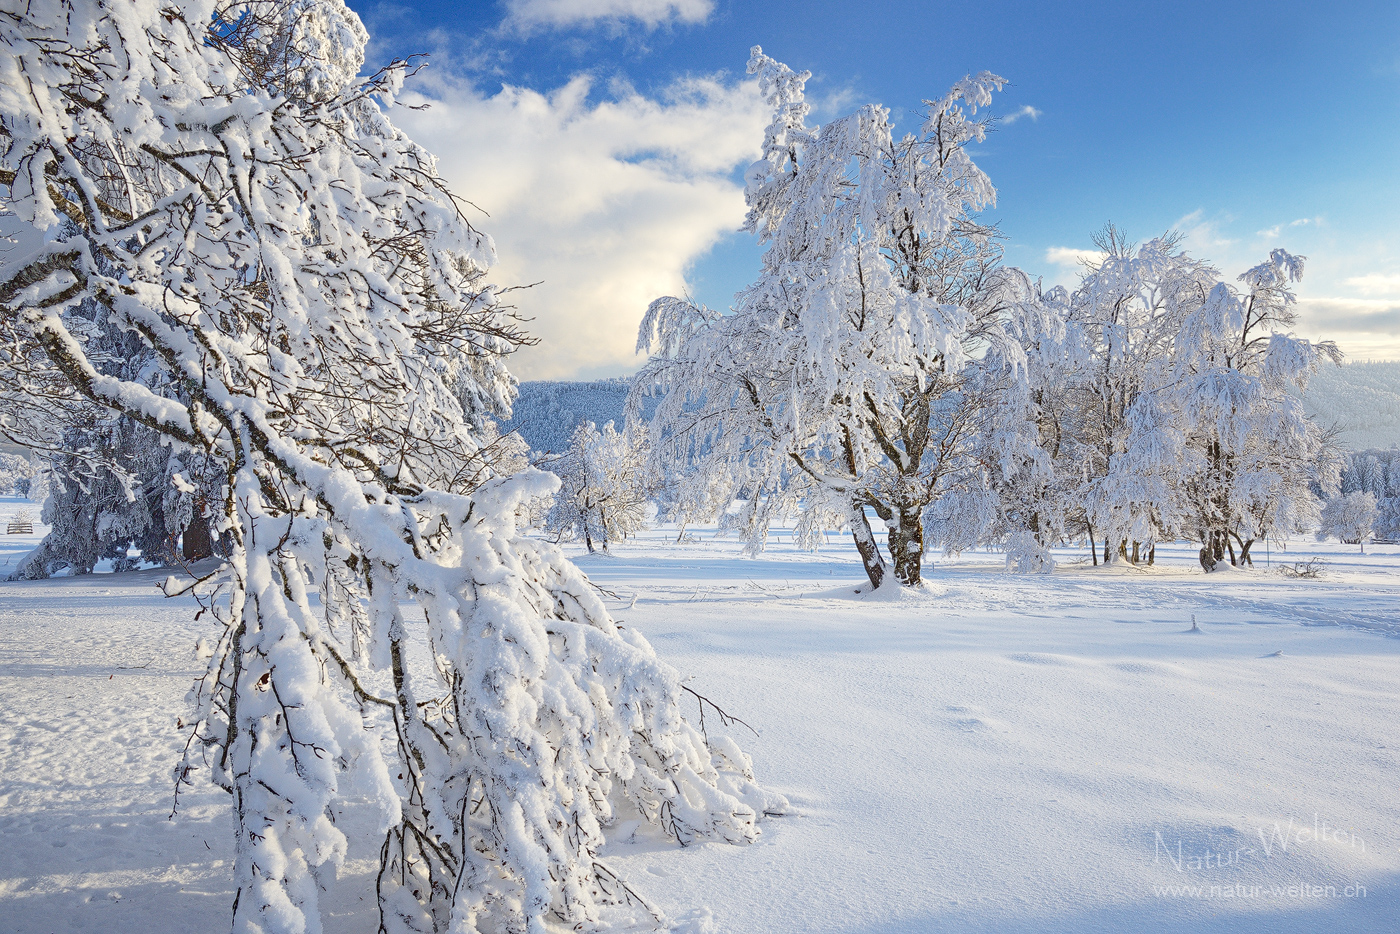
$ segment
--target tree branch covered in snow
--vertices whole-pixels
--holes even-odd
[[[530,930],[598,923],[605,908],[633,897],[597,856],[606,827],[623,801],[679,841],[754,839],[758,814],[782,809],[782,800],[759,789],[736,746],[706,740],[680,716],[681,682],[637,633],[617,627],[583,577],[553,546],[524,537],[517,521],[555,493],[556,479],[518,466],[518,449],[495,443],[488,417],[507,411],[515,388],[503,358],[527,339],[485,278],[495,251],[437,176],[432,157],[395,130],[386,113],[412,65],[401,61],[362,81],[364,27],[339,0],[254,0],[248,3],[47,2],[0,13],[3,177],[11,210],[44,233],[43,246],[5,269],[0,305],[9,390],[43,408],[54,393],[114,412],[223,471],[213,521],[229,550],[225,568],[203,584],[204,599],[224,626],[194,693],[197,709],[179,782],[205,770],[233,795],[236,824],[234,930],[292,932],[320,930],[316,874],[344,858],[348,842],[326,815],[346,795],[369,795],[381,811],[378,898],[384,932]],[[88,352],[115,334],[133,335],[151,354],[140,374]],[[409,639],[426,640],[430,663],[414,663]],[[389,734],[396,759],[383,758],[378,731]]]

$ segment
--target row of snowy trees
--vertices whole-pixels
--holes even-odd
[[[724,314],[672,297],[653,302],[641,326],[638,347],[653,354],[634,385],[629,409],[635,417],[645,395],[662,396],[650,425],[655,459],[670,479],[681,518],[723,516],[736,499],[750,549],[760,549],[773,520],[797,515],[798,540],[815,544],[824,528],[849,528],[872,583],[918,584],[924,550],[1002,542],[1014,569],[1049,569],[1049,547],[1070,536],[1102,543],[1104,560],[1152,560],[1154,541],[1184,537],[1199,540],[1201,565],[1248,564],[1253,543],[1317,519],[1311,483],[1334,484],[1336,466],[1324,437],[1293,395],[1321,362],[1341,356],[1331,343],[1316,344],[1287,334],[1303,260],[1278,249],[1234,286],[1168,236],[1134,248],[1111,226],[1098,238],[1102,254],[1073,290],[1043,290],[1020,271],[1002,264],[997,232],[976,219],[996,193],[967,150],[987,129],[976,116],[1005,81],[988,73],[966,79],[929,107],[919,132],[897,137],[886,109],[871,105],[821,128],[807,125],[806,78],[755,49],[748,66],[774,110],[760,160],[747,171],[748,230],[767,246],[760,275]],[[888,529],[888,564],[870,525],[872,512]]]
[[[231,795],[235,824],[233,931],[291,934],[320,930],[319,875],[344,860],[349,842],[331,817],[349,797],[377,806],[379,864],[373,889],[383,933],[599,930],[606,910],[638,899],[598,856],[606,829],[625,808],[680,842],[753,840],[759,818],[785,804],[754,784],[745,756],[727,738],[693,728],[680,714],[681,681],[636,631],[614,623],[593,587],[551,544],[526,536],[520,525],[556,492],[557,478],[519,465],[518,449],[498,444],[488,419],[507,410],[515,387],[503,360],[525,340],[486,275],[495,251],[436,173],[434,159],[395,128],[387,115],[410,67],[402,62],[360,79],[367,34],[341,0],[196,0],[178,5],[140,0],[34,0],[0,10],[0,180],[8,208],[43,235],[0,272],[0,390],[4,433],[33,450],[64,452],[107,502],[147,488],[176,496],[148,526],[168,531],[172,511],[200,509],[227,560],[192,585],[216,630],[206,672],[198,679],[179,784],[207,776]]]

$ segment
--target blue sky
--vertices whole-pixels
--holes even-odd
[[[480,224],[499,241],[503,281],[542,283],[518,298],[544,343],[517,358],[522,378],[590,377],[628,372],[641,362],[630,351],[648,298],[682,289],[721,308],[758,270],[758,249],[735,229],[742,218],[741,170],[756,156],[766,115],[743,71],[751,44],[813,76],[807,87],[819,123],[873,100],[913,130],[921,99],[937,97],[962,75],[987,68],[1011,81],[990,111],[1004,119],[974,155],[1000,192],[990,213],[1007,238],[1007,261],[1054,282],[1074,283],[1076,251],[1090,249],[1092,233],[1111,219],[1139,241],[1173,228],[1187,234],[1187,248],[1234,276],[1278,245],[1309,256],[1300,334],[1334,338],[1355,358],[1400,358],[1400,3],[908,3],[741,3],[730,0],[511,0],[473,3],[348,0],[372,32],[372,62],[427,51],[431,66],[411,85],[433,109],[395,113],[410,134],[440,155],[453,186],[492,215]]]

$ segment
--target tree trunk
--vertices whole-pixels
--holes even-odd
[[[1147,564],[1151,566],[1155,565],[1155,542],[1151,542],[1149,545]]]
[[[213,556],[213,547],[211,533],[208,519],[204,512],[204,502],[202,497],[195,501],[193,518],[182,534],[182,555],[185,561],[194,561]]]
[[[1135,540],[1132,544],[1132,551],[1130,559],[1129,559],[1134,566],[1138,565],[1140,561],[1140,542]]]
[[[1202,546],[1199,552],[1199,562],[1206,573],[1212,572],[1216,564],[1214,532],[1201,531]]]
[[[848,516],[848,523],[867,575],[873,588],[881,587],[886,575],[886,568],[876,540],[866,517],[863,506],[859,504],[851,504]]]
[[[1093,566],[1095,567],[1099,566],[1097,547],[1095,534],[1092,525],[1087,525],[1088,530],[1090,549]]]
[[[896,513],[897,524],[891,523],[888,535],[888,545],[894,567],[895,578],[904,586],[917,586],[921,581],[921,559],[923,551],[923,532],[919,511],[902,508]]]

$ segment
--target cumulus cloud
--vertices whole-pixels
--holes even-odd
[[[476,221],[495,239],[500,261],[491,278],[500,284],[540,284],[512,294],[521,313],[533,319],[528,328],[542,343],[519,352],[511,368],[522,379],[563,378],[613,373],[635,367],[636,328],[648,304],[656,297],[686,293],[686,267],[742,224],[746,205],[733,171],[757,158],[768,111],[751,81],[729,85],[715,78],[685,78],[654,100],[626,88],[614,88],[611,100],[590,99],[591,79],[578,77],[548,94],[508,85],[492,96],[459,82],[438,85],[429,110],[395,110],[396,120],[411,137],[439,156],[439,170],[457,192],[490,214]]]
[[[673,22],[697,24],[704,22],[713,10],[714,0],[506,0],[506,24],[527,32],[542,28],[560,28],[604,23],[617,24],[636,21],[650,30]]]
[[[1000,122],[1007,125],[1012,124],[1023,118],[1029,118],[1034,122],[1038,121],[1039,116],[1044,112],[1030,105],[1025,105],[1018,110],[1001,117]]]

